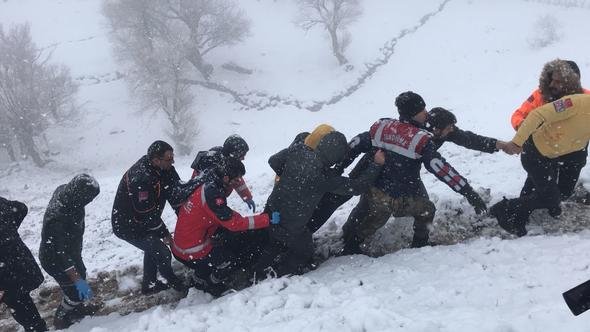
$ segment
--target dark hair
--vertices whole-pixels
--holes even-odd
[[[222,153],[226,156],[240,159],[244,157],[249,150],[249,147],[245,140],[240,136],[235,134],[228,137],[225,141],[222,148]]]
[[[429,111],[429,116],[427,122],[429,124],[430,128],[434,128],[443,129],[450,125],[453,125],[457,123],[456,116],[450,111],[441,107],[435,107]]]
[[[568,61],[559,59],[555,59],[545,64],[542,70],[539,80],[539,88],[545,102],[552,102],[567,95],[580,93],[584,92],[580,81],[579,69],[573,60]],[[553,91],[550,86],[551,82],[552,82],[554,73],[559,73],[563,80],[563,86],[561,91]]]
[[[236,178],[241,177],[245,175],[245,168],[244,164],[238,159],[229,157],[226,161],[225,166],[225,175],[226,175],[231,179],[229,180]]]
[[[400,117],[401,118],[410,119],[425,109],[426,104],[421,96],[411,91],[406,91],[397,96],[395,100],[395,106],[397,107]]]
[[[147,155],[150,160],[156,158],[163,158],[165,154],[166,151],[173,151],[173,149],[171,145],[163,141],[159,140],[157,140],[150,145],[147,151]]]

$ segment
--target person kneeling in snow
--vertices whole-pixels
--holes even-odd
[[[58,329],[66,328],[87,315],[93,315],[101,306],[97,304],[84,303],[94,296],[86,280],[86,268],[82,259],[83,236],[85,228],[85,206],[91,202],[99,193],[99,185],[94,178],[86,174],[76,175],[69,183],[57,187],[48,205],[43,218],[42,236],[39,253],[40,262],[44,270],[56,280],[62,290],[63,295],[62,300],[56,311],[54,319],[54,326]]]
[[[226,197],[231,193],[231,189],[242,177],[245,173],[245,168],[242,162],[237,159],[233,158],[227,161],[221,172],[221,176],[198,187],[180,209],[171,248],[175,258],[188,267],[194,270],[199,284],[197,287],[217,297],[229,288],[224,283],[230,276],[247,263],[244,255],[243,248],[236,247],[230,240],[218,244],[213,236],[224,229],[235,232],[266,228],[269,224],[276,225],[280,223],[280,215],[276,212],[268,214],[264,213],[254,216],[244,217],[227,206]]]

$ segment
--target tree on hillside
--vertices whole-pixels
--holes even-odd
[[[76,112],[75,101],[77,86],[73,81],[67,68],[62,66],[49,64],[50,56],[38,50],[36,46],[32,41],[28,24],[13,26],[6,32],[0,24],[0,132],[0,146],[4,148],[13,161],[17,159],[17,150],[21,156],[30,157],[37,166],[42,167],[46,162],[39,150],[38,141],[50,126],[68,119]]]
[[[145,109],[160,110],[165,113],[171,124],[170,134],[177,146],[179,153],[189,154],[197,132],[195,115],[190,111],[194,100],[191,91],[191,80],[200,77],[208,81],[214,68],[203,59],[209,52],[218,47],[235,44],[243,39],[249,31],[249,22],[233,0],[104,0],[103,11],[112,30],[112,39],[116,56],[128,69],[128,80],[135,95],[139,97]]]
[[[295,22],[299,26],[307,31],[317,25],[321,26],[328,32],[331,42],[331,47],[333,55],[337,58],[339,65],[345,65],[348,61],[344,55],[344,51],[350,43],[351,39],[351,34],[347,31],[347,27],[358,19],[362,13],[362,9],[360,5],[360,0],[297,0],[299,5],[300,11],[299,15]]]

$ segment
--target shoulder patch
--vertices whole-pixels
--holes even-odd
[[[556,112],[559,113],[564,111],[573,106],[573,104],[570,98],[566,98],[568,99],[561,99],[554,102],[553,101],[553,105],[554,107]]]

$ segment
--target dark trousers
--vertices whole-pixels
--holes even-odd
[[[541,154],[535,146],[531,138],[523,144],[523,151],[521,155],[521,162],[527,174],[527,181],[529,178],[534,188],[531,192],[514,199],[509,200],[508,204],[511,217],[519,223],[526,223],[533,210],[545,208],[549,210],[551,214],[554,211],[560,211],[560,203],[563,192],[561,192],[558,182],[560,170],[572,170],[570,176],[575,173],[575,178],[569,179],[569,186],[574,186],[580,171],[579,169],[579,157],[576,153],[565,155],[561,157],[552,159],[546,157]],[[570,156],[574,161],[569,160]]]
[[[314,249],[313,244],[312,233],[305,227],[297,232],[290,232],[284,228],[278,225],[272,225],[269,230],[269,239],[252,268],[258,279],[264,279],[270,268],[277,276],[281,276],[289,274],[300,274],[304,273],[310,268],[313,258]]]
[[[584,149],[570,153],[566,155],[553,159],[553,163],[557,173],[557,183],[560,194],[560,199],[564,200],[570,197],[573,193],[581,171],[586,164],[588,151],[586,146]],[[525,196],[532,193],[535,189],[534,181],[531,176],[527,176],[527,178],[519,196]]]
[[[344,196],[332,193],[325,193],[315,209],[312,216],[309,221],[307,225],[308,230],[312,233],[314,233],[322,227],[336,210],[345,203],[353,197],[349,195]]]
[[[212,273],[218,279],[225,280],[240,267],[239,264],[238,256],[227,247],[219,246],[213,248],[205,257],[195,260],[185,260],[175,256],[175,258],[186,266],[194,271],[197,277],[207,280]]]
[[[378,229],[385,225],[391,216],[397,217],[414,216],[414,238],[413,243],[426,243],[429,238],[429,234],[436,210],[434,204],[427,197],[419,196],[414,196],[393,198],[386,193],[373,186],[368,192],[362,195],[357,205],[352,211],[347,221],[343,226],[343,238],[345,246],[354,247],[358,246],[368,238],[376,233]]]
[[[157,279],[157,272],[171,284],[175,284],[181,281],[179,279],[174,273],[171,266],[171,254],[169,248],[162,242],[160,238],[154,235],[149,235],[144,238],[140,239],[125,240],[129,243],[143,251],[144,251],[143,268],[143,285],[145,286],[155,283]]]
[[[49,268],[44,266],[45,271],[52,277],[54,278],[60,287],[64,295],[64,300],[67,304],[71,306],[75,306],[83,302],[83,299],[80,298],[77,290],[74,284],[66,273],[54,267]],[[85,268],[80,268],[84,266],[80,264],[76,264],[76,270],[80,275],[82,279],[86,280],[86,273]]]
[[[45,322],[41,317],[33,301],[28,292],[9,291],[5,291],[3,301],[10,309],[10,311],[15,320],[27,331],[47,331],[47,327]]]

